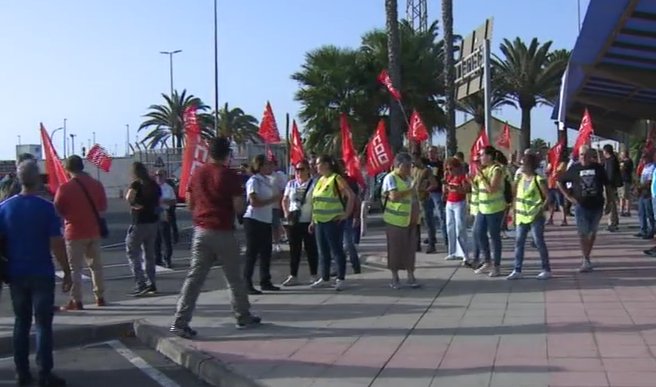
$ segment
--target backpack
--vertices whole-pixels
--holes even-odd
[[[505,202],[508,204],[512,204],[513,201],[512,186],[508,177],[504,177],[504,191],[503,191]]]

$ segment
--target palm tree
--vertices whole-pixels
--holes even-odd
[[[474,94],[468,96],[457,102],[457,109],[472,116],[475,122],[476,122],[482,130],[485,124],[485,115],[484,92],[482,90]],[[490,106],[491,110],[499,109],[505,106],[511,106],[516,107],[516,104],[512,100],[507,97],[507,92],[504,90],[492,79],[491,83],[492,85]]]
[[[453,0],[442,0],[442,15],[444,34],[444,69],[445,101],[446,125],[447,149],[448,155],[454,155],[457,151],[457,145],[455,119],[455,111],[456,107],[455,100],[455,79],[453,22]]]
[[[397,0],[385,0],[386,25],[388,45],[388,70],[393,85],[399,90],[401,89],[400,43],[398,21],[398,7]],[[397,152],[401,149],[403,141],[403,136],[402,132],[403,120],[401,108],[390,96],[390,143],[393,151]]]
[[[205,105],[200,98],[196,97],[191,94],[187,94],[186,89],[180,94],[175,90],[172,96],[161,94],[165,100],[165,104],[159,105],[152,105],[148,108],[150,111],[144,115],[144,120],[137,131],[149,130],[147,135],[140,142],[150,149],[166,145],[167,141],[171,138],[173,148],[182,148],[184,141],[184,121],[183,117],[185,109],[190,106],[195,105],[198,109],[202,135],[207,138],[213,136],[212,122],[211,115],[202,112],[209,110],[209,106]]]
[[[530,148],[537,152],[539,152],[548,147],[547,143],[544,139],[540,138],[536,138],[531,141],[531,145]]]
[[[541,104],[549,105],[553,104],[559,92],[559,86],[566,64],[559,55],[552,56],[550,50],[552,43],[551,41],[542,44],[534,37],[528,46],[519,37],[512,41],[504,39],[500,47],[504,58],[494,55],[493,62],[495,75],[507,91],[509,97],[518,103],[522,113],[520,145],[522,151],[530,147],[531,131],[531,119],[530,115],[533,108]]]
[[[230,109],[228,103],[225,103],[224,107],[219,109],[218,116],[217,135],[226,136],[236,143],[241,152],[245,143],[252,142],[261,142],[260,138],[258,134],[258,121],[254,116],[245,114],[241,108],[234,108]]]

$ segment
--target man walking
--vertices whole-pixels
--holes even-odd
[[[55,196],[54,204],[59,214],[65,221],[65,237],[69,263],[72,270],[71,300],[60,309],[65,310],[84,310],[82,299],[82,267],[85,260],[90,270],[94,293],[97,306],[105,306],[103,268],[100,244],[100,229],[98,219],[107,209],[107,200],[103,185],[85,172],[83,160],[78,155],[72,155],[65,161],[65,168],[71,179],[59,188]]]
[[[579,163],[574,164],[558,181],[558,187],[567,200],[571,202],[575,207],[576,224],[580,239],[581,250],[583,255],[582,263],[579,272],[592,272],[592,265],[590,259],[590,255],[594,245],[599,224],[604,212],[604,189],[608,198],[608,192],[612,189],[605,170],[601,165],[593,161],[593,150],[585,145],[580,147],[579,154]],[[572,184],[571,192],[565,188],[568,183]]]
[[[230,142],[224,137],[210,139],[209,145],[210,161],[197,169],[192,176],[187,192],[187,203],[192,215],[194,230],[192,245],[192,256],[189,271],[183,285],[170,331],[183,338],[193,338],[197,333],[189,325],[201,289],[209,271],[215,262],[219,260],[225,276],[231,296],[232,309],[237,321],[237,328],[243,328],[261,323],[261,319],[250,313],[250,304],[240,264],[240,255],[234,227],[236,213],[243,213],[244,205],[243,189],[239,176],[229,168]]]
[[[644,165],[639,178],[639,183],[637,187],[637,192],[639,203],[639,212],[640,232],[634,236],[648,240],[654,239],[655,227],[655,223],[652,199],[652,176],[655,168],[653,151],[652,153],[644,154],[642,157]]]
[[[69,292],[71,285],[71,278],[64,240],[61,236],[61,222],[52,203],[36,195],[41,185],[41,178],[38,167],[34,161],[23,161],[18,165],[17,176],[22,188],[21,192],[0,205],[0,234],[4,240],[6,257],[8,261],[8,272],[10,292],[15,318],[13,336],[14,358],[18,386],[29,386],[33,379],[29,366],[30,332],[33,317],[36,328],[36,362],[39,368],[38,378],[39,386],[46,387],[59,387],[67,385],[65,380],[52,373],[53,363],[53,334],[52,329],[55,283],[55,274],[51,250],[64,273],[62,291]]]
[[[633,162],[629,156],[627,151],[622,151],[620,154],[620,169],[623,187],[619,189],[620,211],[621,216],[631,217],[631,197],[633,189],[634,166]]]
[[[156,265],[168,268],[172,268],[173,239],[172,241],[173,221],[170,211],[170,207],[175,207],[177,200],[173,187],[167,181],[167,173],[163,170],[158,170],[155,175],[156,181],[159,185],[161,190],[160,205],[161,203],[161,212],[158,231],[155,246]],[[162,242],[165,249],[164,256],[162,256]]]
[[[610,212],[609,216],[608,231],[615,232],[619,230],[618,195],[618,189],[623,186],[619,160],[615,154],[612,145],[608,144],[603,146],[604,166],[610,186],[610,188],[607,192],[606,201],[606,205]]]
[[[428,153],[428,160],[426,165],[431,172],[436,183],[433,187],[429,190],[430,194],[429,198],[424,203],[425,220],[428,231],[428,245],[427,254],[431,254],[436,252],[435,246],[436,244],[436,225],[435,221],[436,217],[435,212],[437,212],[437,219],[439,220],[445,245],[448,246],[446,228],[446,217],[445,202],[443,196],[444,166],[443,160],[439,158],[437,146],[430,146]]]

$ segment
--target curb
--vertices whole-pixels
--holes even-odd
[[[132,326],[136,335],[143,343],[156,350],[177,364],[187,369],[202,380],[211,385],[217,387],[263,387],[265,386],[239,373],[230,366],[215,358],[201,351],[194,349],[186,343],[190,341],[171,335],[166,329],[151,324],[144,320],[136,320]]]
[[[53,329],[53,337],[54,349],[73,347],[86,344],[111,340],[120,337],[129,337],[134,335],[132,324],[130,321],[102,325],[82,325],[57,329]],[[0,356],[9,356],[13,354],[13,340],[12,336],[2,336],[0,339]],[[30,333],[30,342],[33,349],[35,346],[35,332]]]

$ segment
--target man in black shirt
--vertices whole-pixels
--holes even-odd
[[[448,246],[446,224],[446,218],[445,201],[443,197],[444,163],[439,157],[437,146],[430,146],[428,153],[428,160],[425,165],[431,172],[436,181],[435,187],[429,190],[429,199],[424,202],[425,220],[428,231],[428,248],[426,253],[430,254],[436,252],[435,246],[436,242],[436,233],[435,214],[439,222],[445,245]]]
[[[584,144],[579,151],[579,163],[572,165],[558,181],[558,187],[566,199],[575,206],[575,214],[577,227],[579,235],[583,259],[579,272],[589,272],[593,270],[590,260],[590,254],[594,244],[599,224],[604,212],[604,189],[607,195],[611,188],[607,173],[601,165],[593,161],[593,150]],[[572,184],[571,191],[565,188],[568,183]]]
[[[620,202],[621,212],[621,216],[631,217],[631,198],[633,187],[633,180],[634,166],[633,162],[626,151],[622,151],[620,154],[620,172],[623,184],[623,185],[618,191],[618,195]]]
[[[607,192],[606,203],[609,210],[610,210],[608,227],[608,231],[613,232],[618,231],[619,220],[618,207],[618,188],[623,187],[623,180],[621,175],[620,164],[611,144],[606,144],[603,148],[603,164],[610,184],[610,188]]]

